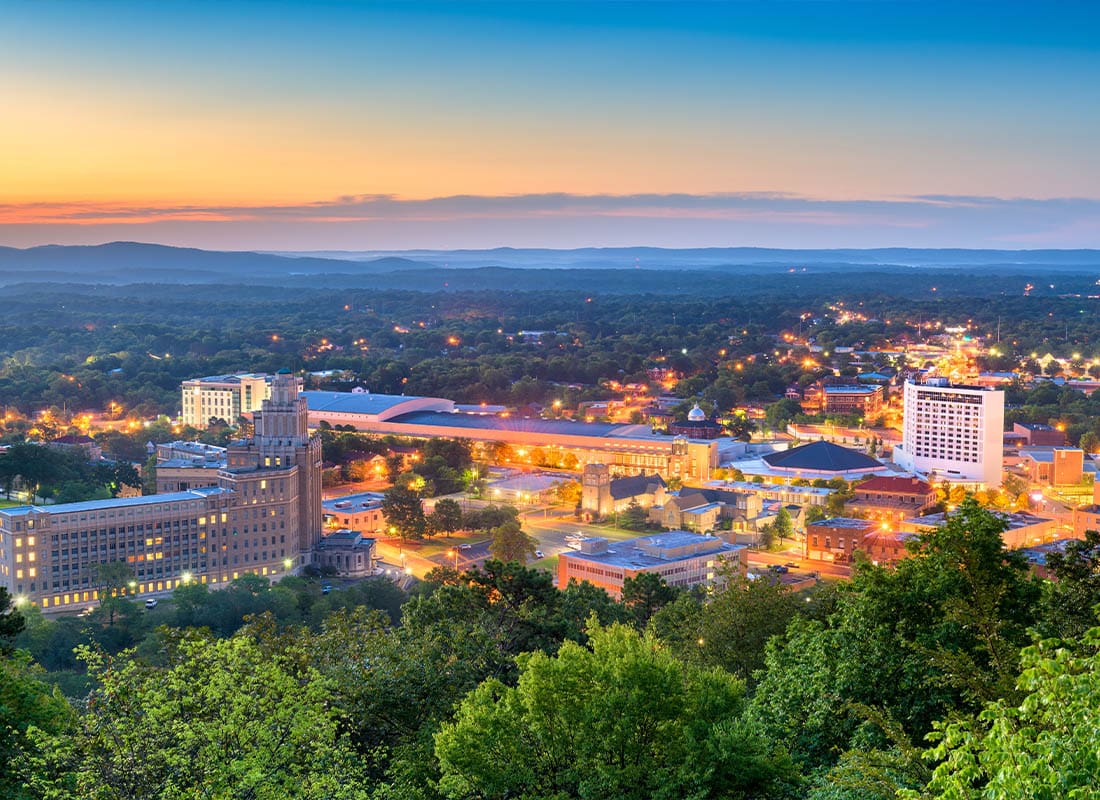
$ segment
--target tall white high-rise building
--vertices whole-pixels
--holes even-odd
[[[1002,480],[1004,413],[1004,392],[988,388],[952,385],[942,379],[922,384],[907,382],[904,387],[903,443],[893,449],[894,461],[905,469],[949,482],[981,484],[987,488],[1000,487]]]
[[[264,400],[270,397],[271,376],[263,374],[234,374],[205,377],[184,381],[181,386],[181,415],[183,423],[200,429],[207,428],[211,419],[221,419],[234,426],[242,413],[259,411]]]

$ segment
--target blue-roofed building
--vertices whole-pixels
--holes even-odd
[[[645,573],[657,574],[669,585],[682,588],[719,582],[729,570],[744,571],[746,546],[730,543],[721,538],[680,530],[640,537],[618,542],[610,542],[602,537],[591,537],[580,542],[580,550],[565,552],[559,556],[557,575],[559,588],[564,588],[571,581],[588,582],[603,589],[616,598],[621,597],[624,580]]]
[[[341,424],[350,424],[357,427],[366,422],[383,422],[405,414],[420,411],[453,412],[455,408],[453,401],[442,399],[400,395],[391,395],[363,392],[306,391],[302,393],[306,399],[310,414],[310,423],[313,427],[323,420],[334,426]]]
[[[776,474],[810,479],[842,477],[850,480],[869,474],[874,474],[886,471],[886,466],[875,459],[861,452],[822,440],[764,456],[761,460]]]
[[[719,441],[656,434],[646,425],[621,424],[460,413],[452,401],[436,398],[312,391],[303,393],[309,404],[309,424],[349,425],[360,431],[423,438],[461,438],[476,442],[503,442],[518,448],[542,448],[549,463],[565,463],[567,454],[575,458],[578,466],[594,463],[608,464],[615,473],[656,472],[667,478],[676,477],[693,480],[706,480],[718,465]]]

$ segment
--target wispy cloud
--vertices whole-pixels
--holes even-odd
[[[98,234],[130,230],[130,236],[209,246],[211,232],[217,230],[217,246],[302,248],[539,245],[660,244],[670,246],[757,244],[773,246],[1021,246],[1079,247],[1100,246],[1100,200],[1091,198],[1015,198],[939,195],[862,199],[815,198],[780,192],[755,193],[587,195],[555,193],[489,196],[459,195],[419,199],[377,194],[349,195],[327,200],[280,205],[186,205],[74,202],[0,203],[0,242],[15,244],[96,240]],[[263,239],[277,229],[278,245]]]

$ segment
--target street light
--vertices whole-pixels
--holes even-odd
[[[137,582],[133,580],[130,580],[127,585],[131,592],[136,593],[137,586]]]
[[[285,558],[283,563],[285,570],[289,572],[292,568],[294,563],[292,558]]]
[[[458,568],[458,550],[452,547],[447,554],[453,557],[454,561],[454,568],[457,572]]]
[[[187,584],[191,583],[192,577],[192,572],[186,571],[181,574],[181,579],[182,583]]]

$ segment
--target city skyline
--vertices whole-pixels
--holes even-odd
[[[1100,49],[1090,38],[1098,12],[1087,4],[973,3],[959,9],[944,3],[416,3],[142,4],[115,2],[98,5],[93,19],[70,3],[17,5],[0,33],[0,84],[11,101],[0,135],[0,245],[94,243],[122,239],[229,249],[385,249],[514,246],[553,247],[603,246],[976,247],[1100,247],[1100,163],[1091,144],[1100,137],[1094,87],[1100,74]]]

